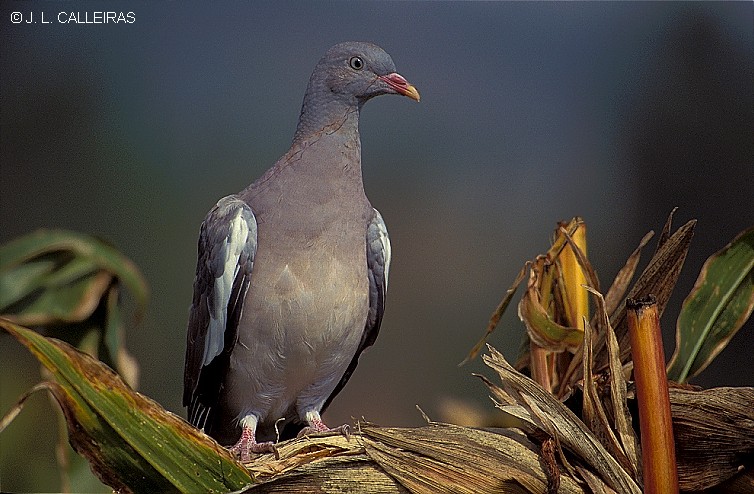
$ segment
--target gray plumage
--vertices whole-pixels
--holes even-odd
[[[418,101],[419,93],[398,74],[390,57],[380,47],[367,43],[348,42],[333,46],[318,63],[309,81],[293,143],[289,151],[260,178],[239,193],[221,199],[201,224],[194,292],[188,326],[183,402],[188,408],[189,420],[222,443],[230,445],[246,460],[250,452],[268,450],[269,445],[255,442],[275,439],[274,424],[281,417],[287,423],[305,423],[316,430],[326,430],[319,416],[351,377],[361,352],[375,342],[383,314],[390,259],[390,245],[384,221],[365,196],[362,179],[358,115],[366,100],[381,94],[402,94]]]

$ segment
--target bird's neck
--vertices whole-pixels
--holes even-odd
[[[338,98],[325,87],[319,88],[316,83],[310,85],[303,102],[298,124],[293,140],[294,145],[315,137],[323,132],[328,133],[337,131],[345,136],[358,138],[358,128],[360,105],[348,100]]]
[[[280,161],[278,166],[296,168],[298,180],[308,183],[316,183],[324,195],[336,194],[344,191],[359,192],[350,190],[355,187],[363,193],[361,162],[361,145],[358,130],[358,111],[350,111],[334,121],[325,123],[315,131],[298,134],[285,158]]]

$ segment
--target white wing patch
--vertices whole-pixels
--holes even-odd
[[[391,260],[391,247],[385,223],[380,213],[375,208],[374,210],[377,221],[375,222],[377,227],[379,239],[382,245],[385,261],[384,273],[385,285],[385,291],[387,291],[389,274],[389,268]]]
[[[220,250],[221,259],[216,260],[222,263],[223,267],[222,275],[215,278],[212,295],[212,302],[208,300],[210,321],[205,340],[205,347],[203,365],[207,365],[224,350],[224,336],[227,320],[228,305],[234,281],[238,273],[239,267],[239,258],[247,243],[250,232],[249,227],[243,215],[243,209],[238,209],[234,218],[230,221],[228,234],[225,243]]]

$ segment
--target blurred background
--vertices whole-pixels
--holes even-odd
[[[390,288],[381,335],[324,419],[336,425],[362,416],[381,425],[421,426],[417,403],[433,419],[444,420],[461,404],[486,413],[494,410],[483,385],[470,373],[486,372],[480,362],[457,366],[483,332],[490,315],[526,259],[546,251],[555,222],[580,214],[588,224],[589,254],[605,288],[648,229],[659,232],[670,210],[677,205],[676,227],[695,217],[699,221],[684,271],[663,320],[667,358],[673,353],[676,316],[705,259],[754,222],[754,10],[750,2],[524,3],[384,2],[123,3],[2,1],[0,12],[0,243],[42,227],[70,229],[106,238],[137,263],[151,284],[149,314],[140,325],[128,328],[127,345],[141,366],[140,390],[180,415],[185,332],[196,259],[196,242],[201,221],[218,198],[246,187],[288,149],[310,72],[327,47],[344,40],[373,40],[391,54],[400,73],[420,89],[422,102],[388,96],[367,104],[360,120],[366,192],[388,224],[393,248]],[[55,459],[56,413],[41,392],[0,437],[0,489],[7,491],[59,491]],[[20,345],[3,333],[0,337],[0,414],[39,379],[39,366]],[[705,386],[754,385],[750,364],[754,329],[750,321],[711,367],[693,382]],[[489,341],[514,360],[524,332],[512,306]],[[134,12],[131,24],[59,24],[58,13],[98,11]],[[13,11],[36,23],[11,23]]]

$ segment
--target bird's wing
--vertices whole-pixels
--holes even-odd
[[[346,371],[334,390],[325,402],[321,411],[324,412],[332,400],[342,389],[350,378],[357,365],[360,354],[375,342],[379,331],[384,311],[385,298],[388,284],[389,267],[391,258],[391,248],[387,229],[382,217],[375,208],[374,213],[371,220],[367,226],[366,237],[366,252],[367,272],[369,279],[369,309],[365,326],[359,346]]]
[[[249,286],[257,244],[257,223],[251,207],[235,195],[230,195],[220,200],[207,216],[202,224],[198,246],[198,257],[193,299],[188,323],[185,367],[183,404],[188,407],[188,419],[195,427],[204,428],[210,412],[217,400],[231,352],[237,339],[238,324],[242,313],[245,296]]]

